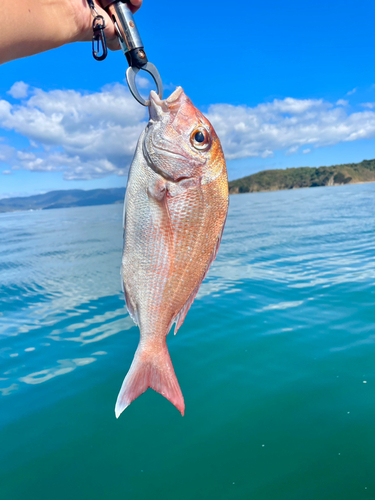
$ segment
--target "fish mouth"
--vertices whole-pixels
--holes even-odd
[[[182,149],[176,146],[175,142],[169,140],[165,137],[163,138],[162,145],[155,139],[153,131],[155,130],[160,131],[160,122],[165,121],[167,114],[177,114],[184,99],[180,100],[184,93],[182,87],[177,87],[175,91],[166,99],[161,99],[155,91],[150,91],[150,103],[149,110],[151,127],[147,127],[145,139],[143,143],[143,153],[149,167],[166,180],[175,183],[185,179],[171,175],[156,166],[153,162],[149,154],[147,147],[148,142],[152,145],[152,149],[160,155],[169,159],[179,161],[188,161],[189,159]]]
[[[168,105],[173,103],[177,101],[183,92],[183,90],[181,87],[177,87],[173,93],[166,99],[162,100],[154,90],[151,90],[150,95],[150,101],[156,105],[161,106],[163,106],[163,104],[167,104]]]
[[[149,109],[150,119],[155,120],[160,120],[163,115],[169,111],[170,106],[177,103],[183,93],[183,89],[181,87],[177,87],[175,91],[166,99],[161,99],[156,92],[152,90],[150,93],[150,105]]]

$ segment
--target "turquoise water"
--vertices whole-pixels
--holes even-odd
[[[149,389],[116,420],[114,414],[116,397],[135,350],[139,334],[125,310],[119,275],[122,241],[122,207],[118,205],[6,214],[0,216],[0,500],[132,499],[176,500],[207,499],[298,500],[375,499],[375,184],[359,185],[231,196],[228,221],[219,254],[178,336],[168,336],[169,350],[187,404],[184,418],[169,402]]]

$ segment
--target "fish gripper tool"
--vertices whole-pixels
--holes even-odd
[[[160,75],[155,65],[148,61],[140,35],[135,23],[133,15],[128,5],[128,0],[99,0],[101,5],[106,11],[114,23],[121,48],[127,59],[129,66],[126,72],[126,79],[131,93],[138,102],[145,106],[150,106],[150,101],[143,98],[138,91],[135,80],[137,73],[141,70],[145,71],[151,75],[157,87],[157,93],[161,100],[163,95],[163,87]],[[94,30],[93,45],[93,54],[95,59],[100,60],[104,59],[106,54],[106,48],[105,39],[103,31],[105,26],[101,27],[104,23],[99,23],[99,31],[97,27],[95,32],[95,17],[93,25]],[[98,56],[98,51],[100,42],[104,51],[102,56]],[[95,9],[93,9],[88,1],[94,15]],[[96,17],[102,17],[97,15]]]

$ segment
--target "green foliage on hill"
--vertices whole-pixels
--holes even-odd
[[[283,190],[310,187],[341,185],[350,183],[369,182],[375,181],[375,159],[373,160],[365,160],[359,163],[336,165],[328,167],[324,166],[318,168],[306,167],[284,169],[272,170],[267,170],[236,180],[229,182],[230,194],[253,192]]]

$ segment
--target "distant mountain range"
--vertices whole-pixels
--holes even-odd
[[[0,200],[0,212],[7,212],[31,210],[41,210],[61,208],[76,207],[99,205],[105,205],[124,202],[125,188],[110,188],[111,189],[79,190],[69,190],[53,191],[43,194],[26,197],[9,198]]]
[[[359,163],[344,164],[327,167],[323,166],[318,168],[307,167],[293,168],[274,170],[267,170],[233,181],[229,182],[230,194],[283,190],[309,187],[328,186],[368,182],[375,182],[375,160],[365,160]]]
[[[229,182],[230,194],[281,190],[321,186],[329,186],[368,182],[375,182],[375,159],[373,160],[365,160],[359,163],[355,163],[316,168],[305,167],[263,171],[240,179]],[[42,210],[60,208],[77,207],[123,203],[126,188],[110,188],[111,189],[79,190],[68,190],[52,191],[45,194],[23,197],[0,199],[0,213],[5,212],[32,210]]]

